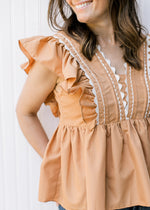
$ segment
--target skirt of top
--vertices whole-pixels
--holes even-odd
[[[132,206],[127,208],[117,209],[115,210],[150,210],[150,207],[141,206],[137,205],[138,206]],[[64,209],[59,203],[58,209],[61,210],[66,210],[68,209]]]

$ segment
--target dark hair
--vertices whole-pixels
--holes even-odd
[[[137,14],[136,7],[138,6],[136,0],[108,0],[109,4],[108,11],[110,15],[112,21],[114,32],[115,41],[117,41],[120,43],[120,47],[123,48],[124,52],[123,59],[130,65],[139,71],[142,67],[141,60],[138,54],[138,51],[143,43],[146,39],[146,35],[142,31],[146,32],[145,27],[141,25]],[[50,0],[48,8],[48,23],[51,28],[52,25],[52,29],[62,30],[71,37],[80,42],[81,46],[81,51],[86,58],[91,61],[94,54],[96,50],[96,46],[98,43],[97,38],[93,31],[90,30],[86,23],[82,23],[78,21],[76,15],[72,9],[65,0]],[[57,20],[59,13],[64,22],[63,25],[60,25],[60,19],[57,23]],[[68,8],[70,13],[68,18]]]

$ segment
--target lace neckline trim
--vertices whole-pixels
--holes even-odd
[[[102,56],[104,60],[105,60],[109,67],[112,71],[113,72],[118,84],[119,89],[121,96],[124,107],[125,113],[126,118],[127,118],[128,112],[128,102],[127,104],[128,98],[128,89],[127,85],[128,87],[127,82],[127,69],[128,65],[125,61],[124,65],[125,69],[125,74],[120,74],[116,73],[116,68],[111,65],[111,61],[107,58],[106,57],[104,53],[102,52],[101,47],[100,45],[97,45],[97,48],[100,53]],[[125,94],[122,89],[122,83],[119,81],[121,77],[122,79],[124,75],[125,77],[125,81],[126,85],[125,92],[127,92],[127,101],[123,99],[125,99]],[[122,115],[121,118],[122,120]],[[116,92],[116,89],[115,90]],[[119,98],[118,99],[119,101]],[[120,102],[119,103],[120,105]],[[121,113],[121,110],[120,111]]]
[[[101,47],[98,43],[97,48],[101,53],[108,64],[110,68],[111,68],[115,75],[119,76],[122,75],[126,75],[126,71],[125,74],[122,74],[116,73],[116,68],[112,66],[110,59],[106,58],[105,54],[104,53],[101,49]],[[123,65],[126,70],[127,64],[125,61]]]

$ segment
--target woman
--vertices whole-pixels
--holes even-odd
[[[130,209],[139,210],[150,209],[150,98],[149,47],[150,35],[144,34],[144,30],[138,19],[135,0],[89,0],[85,1],[73,0],[51,0],[49,4],[48,15],[49,24],[59,31],[52,36],[37,36],[19,40],[19,45],[24,54],[28,57],[29,61],[21,66],[28,75],[27,79],[16,107],[18,120],[26,138],[33,147],[43,159],[40,172],[39,191],[39,202],[58,201],[59,209],[74,210],[99,210]],[[51,107],[53,115],[60,118],[58,127],[49,141],[37,117],[38,110],[43,102]],[[57,19],[59,13],[62,17],[65,23],[60,27]]]

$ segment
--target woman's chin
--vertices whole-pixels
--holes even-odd
[[[84,16],[77,16],[78,21],[82,23],[88,23],[89,22],[89,18]]]

